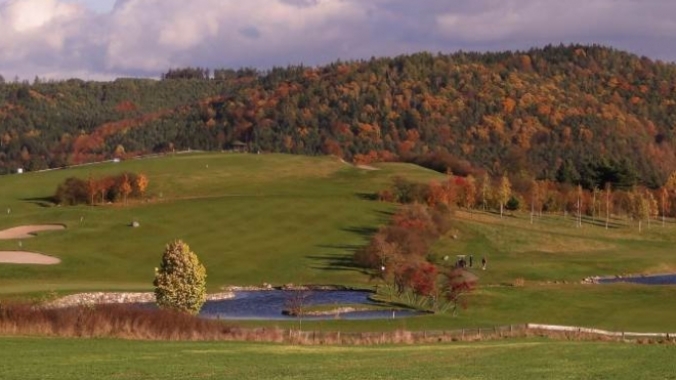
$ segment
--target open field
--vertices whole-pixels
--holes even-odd
[[[0,264],[0,297],[42,297],[48,292],[65,293],[108,290],[150,291],[154,267],[158,265],[164,245],[174,238],[183,238],[207,266],[209,291],[214,292],[225,286],[297,283],[336,284],[370,287],[377,285],[350,263],[351,255],[379,225],[385,223],[394,205],[372,201],[368,195],[387,186],[395,174],[424,182],[442,175],[408,164],[378,164],[379,171],[356,168],[329,157],[315,158],[283,155],[193,154],[86,166],[65,170],[0,177],[0,230],[31,224],[64,224],[65,231],[45,231],[29,239],[0,240],[0,251],[23,250],[52,255],[62,260],[61,264],[50,266]],[[480,277],[479,288],[469,299],[469,308],[456,316],[438,315],[391,321],[347,321],[303,322],[310,329],[356,331],[375,331],[397,329],[441,329],[526,323],[546,323],[604,328],[609,330],[671,332],[676,330],[676,286],[580,285],[586,276],[619,274],[676,272],[676,257],[672,248],[676,242],[676,224],[669,220],[664,227],[655,221],[641,233],[625,219],[613,219],[608,231],[600,221],[586,220],[582,228],[576,228],[572,216],[546,215],[529,224],[529,215],[520,212],[501,218],[493,213],[457,211],[455,215],[452,234],[433,247],[433,253],[439,257],[472,253],[477,263],[483,255],[488,258],[488,270],[471,269]],[[64,178],[117,174],[124,170],[147,174],[150,181],[148,200],[127,205],[55,207],[46,200]],[[251,322],[244,325],[286,325],[283,322]],[[139,221],[140,228],[128,227],[132,221]]]
[[[598,379],[674,379],[673,364],[673,346],[593,342],[553,341],[542,339],[523,339],[504,341],[407,346],[296,346],[272,344],[214,342],[203,343],[130,341],[99,339],[91,340],[31,338],[1,338],[0,343],[0,360],[3,380],[52,379],[190,379],[194,378],[211,379],[393,379]]]
[[[26,266],[0,266],[0,293],[53,290],[148,289],[165,244],[175,238],[183,238],[199,256],[209,270],[209,285],[212,291],[224,285],[259,285],[263,283],[322,283],[365,284],[366,278],[348,265],[343,258],[355,247],[365,242],[371,230],[385,221],[392,206],[363,199],[363,195],[385,186],[393,172],[428,178],[436,175],[411,165],[392,165],[387,170],[371,171],[354,168],[331,158],[313,158],[278,155],[203,154],[105,164],[50,172],[0,177],[0,210],[10,209],[11,213],[0,213],[0,229],[39,223],[59,223],[68,226],[66,231],[42,232],[35,238],[21,240],[22,250],[58,256],[63,264],[49,269]],[[52,207],[44,198],[51,196],[59,183],[69,176],[87,177],[118,173],[124,170],[147,173],[150,181],[148,192],[153,199],[124,207],[119,205],[98,206]],[[18,249],[18,241],[0,241],[0,250]],[[128,226],[135,219],[142,227],[135,229]]]

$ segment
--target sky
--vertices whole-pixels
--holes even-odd
[[[0,73],[6,80],[39,78],[61,79],[75,77],[88,80],[105,80],[120,77],[157,77],[171,68],[194,66],[213,68],[255,67],[260,69],[299,64],[314,66],[334,61],[406,54],[421,51],[450,53],[460,50],[484,51],[521,50],[552,44],[569,43],[600,44],[665,61],[676,61],[676,0],[158,0],[0,0]]]

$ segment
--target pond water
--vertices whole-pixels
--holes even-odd
[[[301,305],[305,307],[313,305],[336,305],[337,308],[347,304],[376,304],[368,299],[372,293],[364,291],[331,290],[313,291],[268,290],[270,291],[237,291],[235,298],[225,300],[209,301],[204,304],[199,315],[206,318],[236,320],[297,320],[298,317],[284,315],[283,310],[288,309],[294,305]],[[408,317],[422,314],[412,310],[371,310],[365,311],[344,312],[338,315],[302,316],[303,320],[354,319],[386,319]]]
[[[676,285],[676,274],[666,274],[662,275],[642,276],[627,277],[607,278],[598,280],[599,283],[612,283],[625,282],[641,284],[650,285]]]

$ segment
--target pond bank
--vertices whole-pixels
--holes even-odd
[[[208,295],[207,300],[201,308],[199,316],[208,319],[241,320],[295,320],[299,318],[320,320],[325,319],[389,319],[418,316],[426,313],[395,307],[384,307],[371,299],[373,292],[361,290],[320,290],[328,287],[305,287],[293,287],[292,290],[273,289],[235,290]],[[86,305],[109,304],[126,304],[155,308],[155,294],[151,292],[94,292],[70,295],[44,304],[46,308],[60,308]],[[293,315],[288,310],[312,308],[312,313],[302,313],[302,315]]]
[[[620,275],[600,277],[600,276],[589,277],[584,279],[582,283],[593,284],[604,284],[619,283],[619,282],[640,284],[647,285],[676,285],[676,273],[666,273],[664,274],[656,274],[644,275],[640,274],[636,275]]]
[[[89,293],[83,293],[75,294],[59,298],[53,301],[47,302],[44,306],[52,308],[60,308],[84,305],[105,304],[140,303],[155,303],[155,296],[153,292],[91,292]],[[215,301],[235,298],[235,292],[222,292],[213,294],[207,295],[207,301]]]

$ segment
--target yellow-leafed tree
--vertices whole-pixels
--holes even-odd
[[[496,190],[496,197],[500,205],[500,215],[502,219],[504,206],[509,200],[512,193],[511,184],[509,180],[506,175],[503,175],[500,180],[500,181]]]
[[[160,308],[171,309],[191,314],[197,314],[206,300],[206,269],[200,262],[196,254],[191,251],[188,245],[180,240],[175,240],[166,246],[160,266],[156,270],[154,282],[156,302]]]
[[[134,185],[135,189],[140,195],[144,195],[145,192],[149,183],[149,181],[146,175],[142,173],[141,173],[136,176],[133,186]]]
[[[132,188],[129,180],[129,176],[125,173],[122,178],[122,183],[121,181],[119,190],[120,192],[123,196],[124,203],[126,204],[128,195],[132,192]]]

